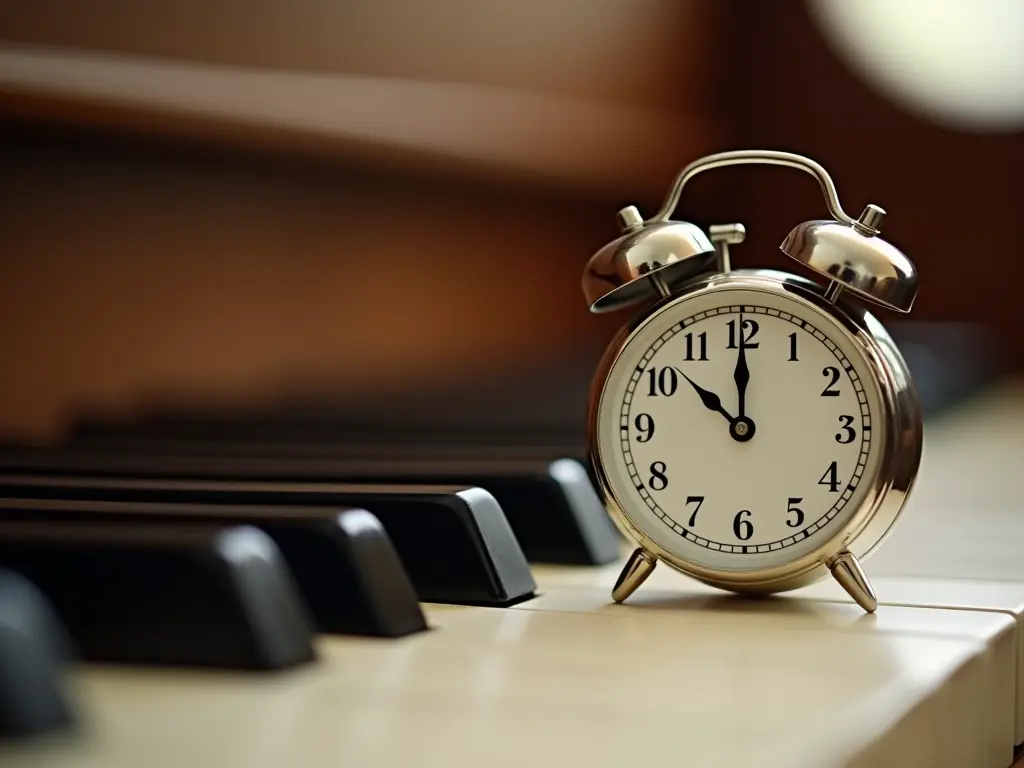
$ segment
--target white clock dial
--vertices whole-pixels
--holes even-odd
[[[720,288],[669,304],[634,333],[611,369],[599,407],[598,442],[606,478],[621,508],[644,533],[669,552],[702,567],[729,570],[763,568],[786,563],[822,546],[839,532],[869,493],[885,437],[877,383],[849,332],[803,299],[781,293],[745,288]]]

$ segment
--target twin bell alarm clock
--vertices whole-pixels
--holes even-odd
[[[911,310],[917,291],[916,268],[902,252],[880,237],[885,211],[869,204],[856,220],[842,210],[832,179],[818,163],[797,154],[771,151],[735,151],[707,156],[690,164],[678,175],[660,212],[645,221],[632,205],[618,212],[623,235],[597,252],[584,269],[583,291],[593,313],[633,307],[640,311],[610,342],[593,380],[588,418],[590,458],[604,504],[621,531],[636,546],[612,592],[614,601],[625,601],[661,562],[707,584],[739,593],[771,593],[793,589],[831,574],[863,609],[873,613],[878,602],[860,563],[892,528],[911,490],[922,457],[921,411],[907,365],[883,325],[863,306],[866,302],[904,313]],[[832,218],[799,223],[779,246],[784,253],[807,268],[809,277],[766,269],[733,269],[729,249],[744,240],[744,227],[737,222],[710,226],[706,232],[692,223],[671,219],[685,184],[700,172],[740,164],[780,165],[804,171],[817,178]]]

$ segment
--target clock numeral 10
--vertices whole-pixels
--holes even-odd
[[[697,336],[699,351],[698,361],[707,361],[707,332],[700,332]],[[694,334],[690,332],[685,334],[686,350],[685,361],[694,361]]]
[[[649,387],[648,396],[655,396],[659,395],[668,396],[672,396],[676,391],[678,387],[678,377],[675,369],[670,366],[666,366],[659,370],[656,366],[647,370],[649,381]]]

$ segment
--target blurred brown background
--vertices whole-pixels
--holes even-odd
[[[616,234],[614,212],[629,202],[653,214],[678,169],[703,153],[746,147],[785,149],[810,155],[831,171],[848,212],[873,201],[887,209],[886,236],[910,254],[922,273],[914,319],[980,321],[999,335],[1007,368],[1024,365],[1024,336],[1012,290],[1019,272],[1015,226],[1024,174],[1024,140],[1018,123],[959,125],[899,100],[850,64],[850,55],[821,25],[821,3],[657,0],[496,0],[256,1],[218,0],[124,4],[106,0],[0,0],[0,356],[0,431],[33,438],[52,435],[81,407],[131,410],[155,399],[252,405],[311,388],[353,397],[370,392],[402,392],[560,359],[566,350],[601,343],[625,316],[594,317],[584,305],[578,281],[587,256]],[[776,247],[791,225],[826,214],[817,187],[808,177],[779,169],[747,169],[704,176],[688,187],[677,215],[704,224],[741,220],[749,236],[733,257],[739,266],[786,266]],[[881,42],[852,30],[869,54]]]

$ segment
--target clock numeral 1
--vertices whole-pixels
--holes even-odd
[[[754,531],[752,523],[743,517],[752,515],[750,510],[741,510],[735,516],[733,522],[733,530],[736,537],[741,540],[749,540],[753,535]]]
[[[831,492],[838,492],[839,482],[837,472],[837,461],[832,461],[829,467],[818,482],[819,485],[828,485]]]
[[[659,371],[655,366],[647,370],[649,378],[649,389],[648,396],[656,396],[659,394],[666,396],[670,396],[674,394],[678,386],[678,377],[675,369],[667,365]]]
[[[759,330],[759,325],[756,320],[748,319],[744,319],[741,325],[742,333],[742,337],[741,341],[744,348],[751,349],[759,347],[759,342],[754,342],[753,340]],[[726,348],[733,349],[738,348],[736,339],[737,333],[737,320],[730,320],[727,324],[729,331],[729,342]]]
[[[688,524],[689,528],[695,526],[697,515],[705,498],[704,496],[688,496],[686,500],[687,505],[694,503],[698,504],[694,509],[689,519]]]
[[[856,430],[851,426],[854,421],[854,417],[849,415],[840,415],[839,420],[843,431],[835,435],[835,440],[841,444],[850,444],[856,437]]]
[[[698,361],[707,361],[707,332],[702,332],[697,335],[699,350]],[[686,346],[686,350],[685,361],[693,361],[694,334],[691,332],[685,334]]]
[[[798,361],[797,352],[797,336],[796,332],[789,334],[789,341],[790,339],[789,350],[790,350],[789,355],[788,361]]]
[[[822,375],[826,377],[830,377],[830,381],[821,394],[821,396],[831,396],[835,397],[840,395],[839,389],[834,389],[840,378],[840,373],[838,368],[830,366],[823,368]]]
[[[649,478],[648,483],[652,490],[659,491],[664,490],[668,484],[668,479],[666,474],[667,468],[665,462],[655,461],[650,466],[651,477]]]
[[[802,497],[789,497],[788,502],[788,507],[787,512],[791,514],[795,512],[795,518],[787,519],[786,523],[788,527],[798,528],[802,526],[804,521],[804,512],[800,509],[794,506],[794,505],[802,502]]]
[[[643,433],[637,437],[637,442],[643,443],[648,441],[654,436],[655,426],[653,418],[648,413],[639,413],[634,420],[634,425],[638,431]]]

